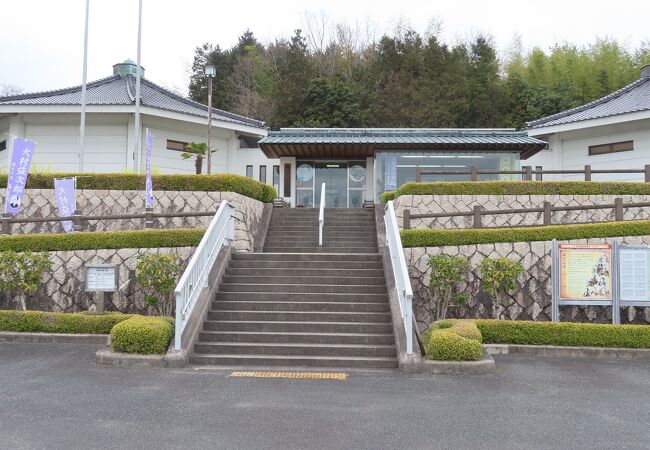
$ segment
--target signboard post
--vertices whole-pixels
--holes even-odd
[[[119,272],[116,264],[87,264],[85,267],[85,290],[88,292],[97,292],[97,312],[101,314],[104,312],[104,292],[116,292],[118,289],[119,281],[118,276]]]
[[[616,242],[612,244],[558,244],[554,239],[552,249],[552,277],[553,281],[552,300],[552,321],[560,321],[559,306],[564,305],[589,305],[612,306],[612,323],[620,323],[620,311],[617,300],[618,278],[615,274],[617,269]]]

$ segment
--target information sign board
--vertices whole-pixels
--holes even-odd
[[[633,305],[650,306],[650,248],[646,247],[638,247],[621,245],[619,248],[620,282],[620,300],[623,306]]]
[[[607,244],[558,244],[559,260],[559,297],[560,303],[571,302],[575,304],[610,304],[613,300],[612,267],[612,244]]]
[[[94,265],[85,265],[85,290],[91,292],[114,292],[118,290],[118,269],[116,264],[94,264]]]

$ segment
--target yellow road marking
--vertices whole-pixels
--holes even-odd
[[[325,379],[344,380],[348,377],[346,373],[297,372],[270,372],[248,371],[236,371],[231,373],[230,377],[247,377],[270,378],[279,378],[302,379]]]

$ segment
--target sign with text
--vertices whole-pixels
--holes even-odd
[[[559,301],[582,301],[586,304],[593,302],[611,302],[613,298],[612,275],[612,244],[561,244],[557,247],[559,251]]]
[[[85,290],[91,292],[114,292],[118,290],[118,269],[116,264],[97,264],[93,265],[85,265]]]
[[[4,212],[15,216],[19,213],[30,167],[33,153],[35,149],[35,143],[21,138],[16,137],[13,141],[13,148],[7,181],[7,185],[6,198]]]
[[[76,209],[76,177],[70,178],[54,178],[54,188],[57,205],[58,215],[64,217],[73,215]],[[62,221],[61,224],[65,232],[73,232],[73,223],[70,219],[66,221]]]
[[[650,305],[650,248],[644,247],[624,247],[619,247],[620,275],[620,298],[621,302],[646,304]]]
[[[146,207],[153,207],[153,189],[151,171],[151,167],[152,145],[154,136],[147,128],[146,135],[146,142],[145,157],[146,165],[146,184],[145,188],[146,194]]]

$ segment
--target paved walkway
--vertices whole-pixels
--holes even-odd
[[[601,362],[502,356],[497,359],[499,373],[493,376],[469,377],[436,376],[432,378],[394,374],[351,374],[347,381],[231,378],[228,372],[210,370],[130,369],[98,367],[92,359],[95,347],[71,344],[0,344],[0,448],[85,448],[164,448],[393,449],[474,448],[478,449],[599,448],[650,448],[650,362]]]

